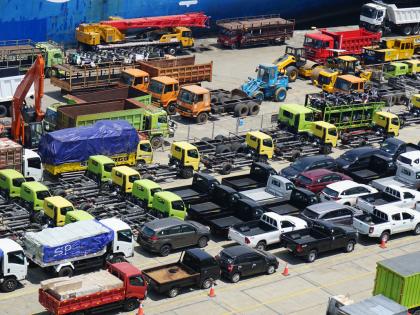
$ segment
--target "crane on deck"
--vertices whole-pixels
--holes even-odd
[[[13,140],[27,147],[33,147],[37,145],[36,138],[33,133],[39,131],[38,127],[45,115],[41,108],[41,102],[44,92],[44,74],[45,62],[43,56],[38,54],[37,58],[31,67],[26,73],[23,79],[16,89],[13,97],[12,106],[12,118],[11,135]],[[25,99],[33,83],[34,87],[34,107],[27,105]]]

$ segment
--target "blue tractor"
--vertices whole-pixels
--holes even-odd
[[[288,77],[280,74],[276,65],[272,64],[260,64],[257,70],[258,74],[257,78],[248,78],[248,82],[244,83],[241,87],[242,91],[246,93],[249,97],[254,97],[260,101],[271,99],[273,99],[276,101],[281,102],[285,100],[287,95],[288,81]]]

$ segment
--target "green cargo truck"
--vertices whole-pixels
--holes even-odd
[[[140,102],[134,99],[119,99],[113,100],[85,103],[58,107],[57,112],[57,124],[56,129],[61,129],[91,125],[100,120],[126,120],[141,133],[149,138],[153,148],[160,147],[163,143],[163,137],[173,137],[176,125],[170,118],[165,111],[152,105],[148,105]]]
[[[413,253],[381,261],[380,260],[377,264],[375,283],[373,295],[381,294],[408,308],[413,315],[420,315],[420,251]]]

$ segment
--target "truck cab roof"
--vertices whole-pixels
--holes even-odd
[[[6,238],[2,238],[1,240],[0,238],[0,259],[4,254],[4,252],[9,252],[18,251],[22,250],[22,247],[16,242],[10,239]]]
[[[146,72],[142,70],[134,68],[129,68],[131,69],[126,69],[122,71],[127,74],[135,77],[139,77],[148,76],[150,75]]]
[[[209,93],[209,90],[200,86],[196,85],[186,85],[188,86],[183,86],[182,89],[183,89],[197,95],[200,95]]]
[[[210,259],[214,259],[215,258],[208,253],[201,249],[197,248],[192,248],[194,249],[189,249],[184,252],[195,257],[200,261],[202,261]]]
[[[312,113],[312,110],[302,105],[296,104],[282,104],[279,110],[285,110],[293,114],[299,114]]]
[[[103,219],[99,221],[99,222],[107,227],[117,231],[124,230],[130,230],[130,226],[128,224],[117,218],[106,218],[108,219]]]
[[[115,269],[126,275],[129,279],[131,276],[135,276],[141,274],[141,271],[137,268],[131,264],[127,262],[122,262],[118,263],[115,263],[110,266],[110,270]]]
[[[31,182],[26,182],[22,183],[22,188],[26,187],[31,190],[34,191],[43,191],[48,190],[48,187],[43,184],[39,182],[33,181],[29,181]]]
[[[21,173],[13,169],[2,169],[4,170],[0,170],[0,174],[10,178],[21,178],[24,176]]]
[[[158,76],[151,79],[160,82],[166,85],[171,84],[175,84],[180,83],[177,80],[171,77],[167,76]]]
[[[172,192],[168,191],[162,191],[160,192],[156,192],[154,196],[157,198],[158,197],[159,197],[170,202],[175,201],[177,201],[181,199],[178,195]]]
[[[45,202],[48,202],[60,208],[65,207],[69,207],[67,206],[73,207],[72,203],[63,197],[61,196],[54,196],[50,197],[44,198]]]

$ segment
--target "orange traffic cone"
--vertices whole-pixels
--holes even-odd
[[[140,302],[139,307],[137,315],[144,315],[144,312],[142,302],[141,304]]]
[[[289,274],[288,264],[286,262],[286,265],[283,272],[282,273],[283,276],[288,276]]]
[[[385,240],[381,240],[380,248],[384,249],[387,248],[386,243],[386,241]]]
[[[208,296],[212,298],[216,296],[214,286],[212,285],[209,292]]]

